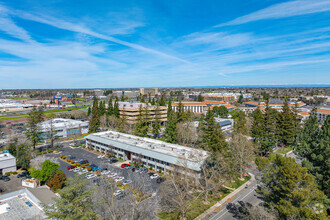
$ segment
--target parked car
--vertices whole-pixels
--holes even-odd
[[[154,174],[150,176],[151,179],[155,179],[159,177],[159,175],[158,174]]]
[[[131,184],[133,182],[130,180],[125,180],[122,184],[124,185]]]
[[[5,175],[4,174],[1,178],[2,180],[6,182],[9,181],[10,181],[10,180],[9,176]]]
[[[25,177],[25,176],[29,175],[29,172],[27,171],[25,171],[17,175],[17,178]]]
[[[75,156],[69,156],[71,157],[67,157],[67,158],[72,160],[76,158]]]
[[[97,171],[101,169],[101,167],[94,166],[93,168],[92,166],[92,171]]]
[[[119,161],[115,158],[111,158],[107,160],[109,161],[108,162],[112,164],[113,163],[115,163]]]
[[[72,170],[73,169],[77,167],[73,165],[69,165],[67,168],[68,170]]]
[[[105,157],[105,155],[99,155],[97,158],[101,159]]]
[[[129,164],[125,164],[125,163],[121,165],[121,168],[124,168],[130,166]]]
[[[157,178],[156,181],[157,183],[161,183],[165,181],[165,179],[161,177]]]
[[[115,196],[117,196],[123,193],[123,191],[121,190],[117,190],[112,194]]]
[[[80,162],[78,163],[85,164],[90,163],[87,161],[89,160],[83,160]]]

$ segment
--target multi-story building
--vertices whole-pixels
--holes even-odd
[[[317,109],[317,118],[319,123],[322,124],[324,123],[328,115],[330,115],[330,109],[322,108],[321,109]]]
[[[155,96],[159,94],[158,89],[159,88],[140,88],[140,93],[142,96],[146,96],[151,97]]]
[[[145,103],[135,102],[118,102],[119,110],[121,118],[122,116],[126,117],[127,123],[130,124],[135,124],[138,120],[140,112],[139,113],[140,107],[141,105],[143,113],[143,114],[147,114],[149,120],[152,121],[155,119],[157,114],[161,124],[165,124],[167,120],[167,107],[165,106],[154,106],[149,105]]]
[[[189,111],[195,113],[204,113],[204,108],[208,106],[203,102],[182,102],[183,108],[184,106],[184,111],[188,112]],[[179,102],[175,102],[173,103],[172,104],[172,108],[175,112],[176,111],[178,110]]]
[[[17,170],[16,165],[16,158],[13,156],[7,151],[4,151],[0,153],[0,172],[3,176],[6,172],[16,171]]]
[[[266,103],[265,102],[261,102],[252,101],[248,102],[243,103],[248,107],[266,107]],[[299,109],[300,108],[306,105],[306,104],[300,101],[296,102],[289,102],[288,104],[290,108],[294,108],[296,105]],[[269,107],[273,108],[277,110],[281,110],[284,104],[280,103],[269,103]]]
[[[89,126],[88,122],[83,122],[78,120],[68,119],[58,118],[54,118],[56,119],[52,119],[39,123],[38,126],[40,130],[40,137],[44,139],[48,138],[50,133],[53,132],[57,134],[55,135],[59,138],[64,138],[72,136],[77,135],[87,134]]]
[[[201,171],[201,168],[209,154],[207,151],[197,149],[174,144],[172,144],[157,140],[148,138],[144,138],[136,136],[113,131],[107,131],[98,133],[91,134],[86,137],[86,146],[90,148],[98,150],[105,153],[111,153],[126,160],[135,161],[139,161],[147,167],[151,167],[156,170],[168,171],[179,170],[183,168],[187,168],[192,171],[192,173],[199,175]]]

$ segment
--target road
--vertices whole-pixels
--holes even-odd
[[[252,180],[251,179],[251,183],[247,186],[249,187],[243,189],[238,193],[234,196],[232,198],[232,203],[237,204],[238,204],[238,201],[244,201],[245,203],[249,203],[255,206],[262,202],[256,195],[257,181],[256,179]],[[218,212],[214,213],[207,218],[209,220],[228,220],[235,219],[232,213],[228,212],[226,205],[222,205],[222,207]],[[258,179],[259,177],[256,168],[251,169],[247,172],[254,174]]]

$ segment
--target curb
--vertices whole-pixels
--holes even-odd
[[[246,185],[253,181],[255,178],[255,176],[251,173],[249,173],[251,177],[249,181],[246,182],[238,188],[231,193],[215,204],[207,210],[200,215],[195,218],[195,220],[201,220],[206,219],[208,215],[212,214],[216,208],[221,206],[229,202],[231,202],[231,197],[235,196],[238,193],[243,189],[244,189]]]

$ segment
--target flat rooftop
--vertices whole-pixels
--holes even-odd
[[[60,128],[64,127],[69,128],[74,128],[80,126],[88,126],[88,124],[87,122],[83,122],[78,120],[69,119],[59,118],[54,118],[56,119],[52,119],[39,123],[38,126],[42,129],[49,129],[51,125],[51,122],[54,128]]]
[[[0,153],[0,161],[3,160],[5,160],[15,158],[14,156],[13,156],[9,153]]]
[[[175,157],[182,159],[186,159],[193,162],[199,162],[205,160],[209,155],[208,151],[201,150],[194,148],[182,146],[180,145],[167,143],[162,141],[149,138],[145,138],[127,134],[114,131],[108,131],[104,132],[96,133],[89,135],[99,137],[118,142],[125,144],[131,145],[147,150]]]

